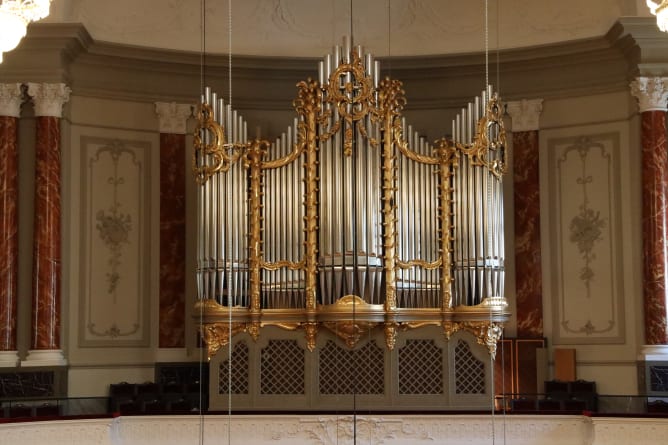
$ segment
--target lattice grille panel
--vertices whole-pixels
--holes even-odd
[[[407,340],[405,346],[399,349],[398,353],[399,383],[399,394],[443,394],[444,390],[443,385],[443,351],[437,346],[433,340]]]
[[[485,394],[485,374],[484,363],[476,359],[472,353],[470,347],[465,341],[459,340],[455,350],[455,394]]]
[[[320,394],[328,395],[345,394],[384,394],[384,350],[377,345],[375,341],[371,341],[359,349],[351,350],[337,346],[331,339],[319,353],[319,388]]]
[[[270,340],[267,346],[261,350],[260,379],[260,390],[261,394],[281,394],[285,395],[294,394],[305,394],[305,351],[298,344],[296,340]]]
[[[249,348],[246,342],[239,342],[233,347],[232,355],[231,378],[229,379],[231,384],[231,394],[249,394]],[[228,380],[230,373],[228,368],[229,364],[229,359],[222,361],[219,368],[219,394],[228,394],[229,385]]]

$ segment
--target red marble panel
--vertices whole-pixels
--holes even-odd
[[[517,335],[521,338],[543,338],[542,276],[540,239],[539,152],[539,144],[538,131],[513,132],[514,184],[515,231],[516,300],[517,304]]]
[[[16,336],[17,304],[18,250],[18,158],[17,143],[18,119],[14,117],[0,116],[0,351],[12,351],[17,350]]]
[[[185,346],[185,186],[185,172],[183,163],[185,152],[185,134],[169,134],[161,133],[160,138],[160,280],[159,303],[159,348],[177,348]]]
[[[642,193],[643,265],[643,282],[645,326],[645,343],[649,345],[668,344],[666,291],[668,287],[666,281],[667,244],[668,216],[666,205],[668,190],[668,164],[666,136],[666,113],[662,111],[648,111],[642,113]]]
[[[61,261],[61,198],[60,183],[61,165],[60,142],[60,118],[41,116],[37,118],[36,143],[35,204],[34,233],[33,284],[31,349],[38,350],[60,349]]]

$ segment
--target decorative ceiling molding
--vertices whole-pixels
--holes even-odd
[[[82,24],[35,23],[21,45],[7,56],[0,75],[0,82],[64,82],[71,86],[74,95],[152,102],[160,101],[189,103],[200,94],[200,53],[131,46],[94,40]],[[639,48],[634,39],[635,34],[651,33],[646,27],[656,27],[651,20],[635,20],[632,27],[625,21],[615,24],[604,36],[535,47],[499,51],[501,91],[505,100],[517,100],[528,97],[560,97],[625,90],[638,71],[636,63]],[[455,55],[396,57],[391,58],[392,77],[402,80],[411,99],[407,109],[434,109],[459,107],[472,94],[476,94],[484,84],[484,56],[481,52]],[[233,79],[235,86],[235,102],[238,109],[291,110],[291,103],[296,93],[295,82],[317,75],[317,58],[305,58],[235,56],[233,60]],[[205,75],[209,84],[227,86],[228,58],[224,55],[207,55]],[[495,80],[497,67],[494,59],[490,71],[490,78]],[[668,49],[668,41],[652,43]],[[380,58],[382,67],[388,67],[387,58]]]

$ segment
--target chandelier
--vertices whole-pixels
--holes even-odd
[[[647,5],[651,13],[657,17],[657,25],[661,31],[668,32],[668,0],[646,0]]]
[[[30,22],[39,20],[48,16],[50,7],[51,0],[0,0],[0,64],[2,61],[2,54],[15,48],[26,34],[27,27]]]

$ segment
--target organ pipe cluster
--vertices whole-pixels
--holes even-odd
[[[451,136],[429,143],[401,115],[406,102],[400,81],[380,77],[380,63],[346,38],[342,47],[338,46],[319,63],[318,78],[300,82],[294,105],[297,115],[291,127],[274,141],[248,138],[246,122],[208,87],[203,94],[196,128],[193,170],[197,181],[198,217],[197,279],[198,307],[210,357],[235,334],[246,331],[256,338],[265,324],[304,330],[309,349],[315,348],[318,329],[330,329],[352,348],[366,332],[382,327],[388,348],[393,348],[399,330],[437,324],[449,335],[463,328],[472,332],[494,353],[502,326],[509,316],[503,292],[504,281],[503,196],[501,179],[506,167],[505,138],[499,99],[490,87],[460,112],[453,123]]]

